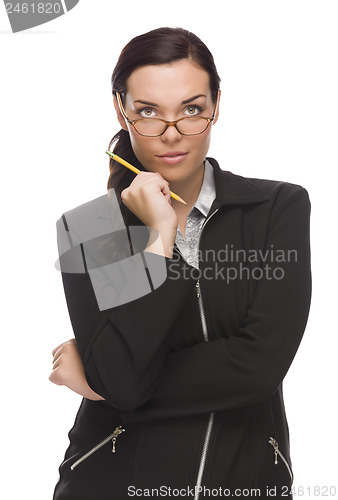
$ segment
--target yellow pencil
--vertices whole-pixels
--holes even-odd
[[[117,155],[108,150],[105,152],[116,161],[126,167],[132,171],[137,174],[141,171],[135,167]],[[170,191],[171,197],[172,197],[176,200],[186,205],[187,204],[184,200],[174,193],[175,192]]]

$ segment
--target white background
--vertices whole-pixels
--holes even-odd
[[[119,127],[114,115],[110,78],[121,49],[132,37],[159,26],[180,26],[195,32],[212,51],[222,82],[221,116],[213,131],[213,140],[209,154],[218,160],[222,169],[241,175],[287,181],[302,185],[308,190],[312,204],[311,234],[312,239],[313,293],[309,322],[301,345],[284,382],[285,403],[290,430],[291,451],[296,487],[311,488],[303,493],[305,498],[318,498],[312,488],[337,485],[336,423],[337,419],[337,327],[335,315],[337,308],[337,169],[338,105],[337,92],[338,2],[325,0],[241,1],[148,1],[80,0],[79,4],[67,14],[47,24],[13,35],[2,3],[0,12],[1,76],[0,82],[1,148],[2,303],[1,383],[2,389],[1,434],[1,456],[6,468],[1,483],[5,499],[51,499],[68,441],[68,434],[82,398],[65,387],[53,385],[48,379],[52,366],[52,349],[73,336],[60,276],[54,267],[57,256],[55,221],[66,211],[105,193],[109,172],[106,148]]]

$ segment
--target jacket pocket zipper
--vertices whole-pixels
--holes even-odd
[[[279,446],[277,440],[272,437],[270,437],[269,442],[273,447],[274,449],[275,458],[274,463],[277,464],[278,464],[278,454],[286,466],[290,476],[291,480],[292,483],[293,481],[293,474],[291,469],[286,459],[279,449]]]
[[[95,446],[81,457],[74,463],[71,465],[70,469],[72,470],[83,461],[90,456],[99,449],[111,440],[112,440],[112,452],[115,453],[116,451],[116,440],[118,436],[119,435],[124,432],[125,432],[125,430],[121,425],[117,427],[116,427],[112,434],[108,436],[102,441]]]

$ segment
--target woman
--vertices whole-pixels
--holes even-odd
[[[121,130],[111,141],[115,153],[142,170],[137,176],[110,158],[109,192],[114,194],[127,229],[138,226],[149,228],[134,254],[143,257],[132,263],[125,282],[127,292],[121,302],[103,304],[86,256],[87,247],[82,243],[77,246],[85,271],[72,272],[61,266],[63,283],[75,337],[54,349],[51,382],[65,385],[84,397],[69,435],[70,443],[59,469],[60,478],[55,488],[54,500],[102,500],[172,496],[200,499],[218,496],[290,498],[293,475],[289,451],[289,435],[283,400],[282,382],[296,353],[305,329],[310,305],[311,287],[309,229],[310,205],[307,191],[301,186],[285,182],[242,177],[221,169],[215,160],[207,157],[212,128],[216,124],[219,113],[220,81],[211,53],[195,35],[182,29],[161,28],[135,38],[123,49],[112,76],[114,103]],[[65,249],[62,234],[70,241],[76,213],[89,225],[88,203],[64,214],[58,222],[58,249]],[[99,238],[95,241],[111,255],[116,254],[117,239]],[[146,271],[151,287],[133,295],[142,281],[140,269]],[[164,263],[165,276],[160,280],[154,271]],[[186,204],[171,197],[170,190],[180,196]],[[115,263],[124,261],[119,253]]]

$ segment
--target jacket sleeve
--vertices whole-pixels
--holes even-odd
[[[60,267],[65,295],[73,331],[84,367],[85,376],[89,386],[106,400],[108,404],[119,410],[130,411],[141,406],[148,400],[163,372],[169,334],[175,320],[194,286],[194,279],[184,279],[178,271],[179,262],[175,262],[175,273],[171,272],[173,260],[150,252],[143,252],[146,266],[135,261],[126,286],[128,293],[138,288],[145,275],[145,271],[155,270],[150,276],[154,278],[157,268],[165,263],[167,274],[162,284],[140,297],[110,308],[100,308],[97,301],[98,291],[94,292],[93,280],[86,267],[76,264],[72,253],[68,271],[76,268],[76,272],[65,272],[66,264]],[[64,228],[61,217],[57,222],[57,232],[59,256],[65,244]],[[78,255],[83,254],[83,248],[79,246],[72,250],[78,250]]]
[[[142,407],[132,412],[122,412],[121,417],[125,424],[159,418],[175,417],[236,408],[256,403],[268,398],[278,389],[290,366],[301,341],[307,322],[311,297],[310,244],[310,203],[307,191],[302,186],[277,198],[271,212],[266,248],[273,244],[275,249],[295,250],[297,257],[296,262],[285,262],[284,267],[284,278],[279,280],[266,278],[258,279],[253,299],[236,334],[228,338],[220,338],[203,342],[169,353],[166,359],[165,371],[149,401]]]

